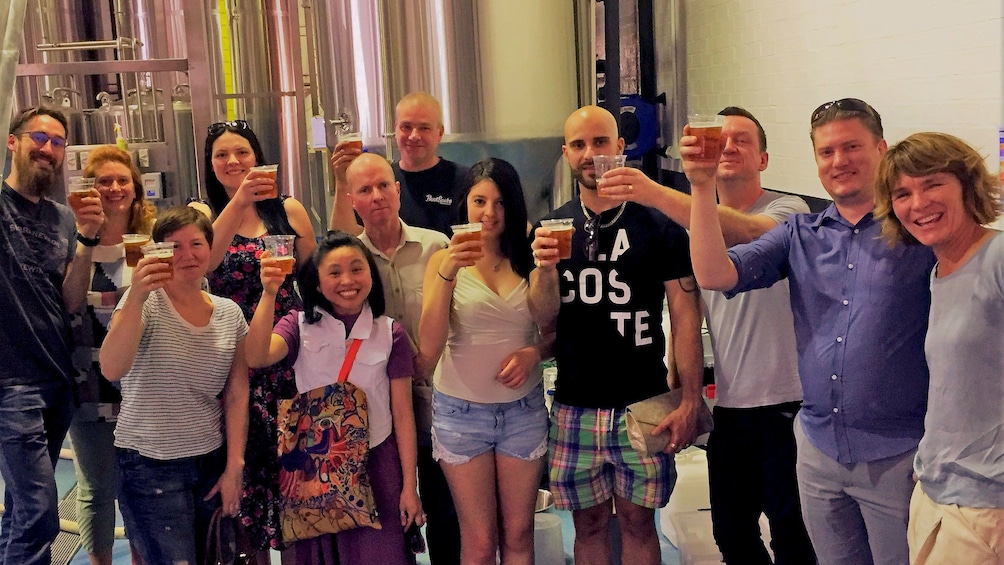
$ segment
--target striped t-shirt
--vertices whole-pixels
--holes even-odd
[[[115,447],[137,450],[144,457],[161,460],[178,459],[206,454],[223,445],[222,408],[219,397],[230,371],[237,343],[247,335],[248,327],[240,307],[230,299],[210,295],[214,307],[210,322],[205,326],[197,327],[184,320],[176,310],[162,288],[150,293],[143,306],[142,317],[145,327],[132,368],[122,379],[122,402],[115,433]],[[119,310],[128,296],[128,290],[119,303]]]

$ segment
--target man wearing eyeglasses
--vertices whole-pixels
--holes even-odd
[[[76,311],[84,299],[90,274],[92,248],[98,244],[98,231],[104,220],[100,199],[87,197],[78,212],[48,199],[54,192],[63,190],[62,171],[66,140],[66,118],[56,110],[42,107],[25,110],[13,119],[6,144],[12,158],[12,167],[0,194],[0,319],[0,341],[4,352],[0,366],[0,468],[5,484],[5,510],[0,525],[0,563],[11,565],[50,564],[50,546],[59,530],[54,469],[73,411],[71,344],[68,312]]]
[[[761,538],[759,518],[762,511],[769,519],[771,543],[776,563],[815,563],[815,557],[801,514],[795,472],[796,451],[792,425],[802,396],[798,372],[794,333],[787,280],[782,280],[772,286],[728,300],[721,292],[702,290],[715,357],[717,403],[714,412],[714,427],[707,448],[713,532],[726,564],[760,565],[772,563]],[[722,133],[724,144],[720,161],[709,163],[683,161],[690,182],[717,191],[719,216],[727,246],[752,241],[796,213],[810,212],[803,199],[763,189],[760,176],[768,165],[767,137],[759,121],[744,108],[727,107],[718,114],[725,116]],[[637,169],[621,168],[608,172],[600,182],[600,194],[655,207],[686,228],[690,226],[691,196],[657,184]]]
[[[796,214],[755,241],[726,250],[712,182],[692,184],[691,244],[695,273],[703,288],[725,291],[729,297],[758,288],[766,288],[787,277],[789,284],[804,401],[795,426],[797,457],[796,471],[804,519],[820,564],[904,564],[908,562],[906,530],[912,485],[912,461],[923,430],[929,376],[923,350],[930,299],[928,280],[935,258],[923,246],[888,246],[880,236],[880,224],[872,216],[875,173],[886,148],[879,114],[869,105],[858,99],[843,99],[821,105],[811,114],[811,137],[820,181],[834,202],[820,214]],[[693,160],[700,151],[695,137],[685,136],[680,145],[689,175],[711,166]]]
[[[609,525],[615,505],[622,540],[621,557],[625,564],[659,564],[660,550],[653,512],[667,503],[675,481],[674,455],[694,440],[703,366],[700,327],[699,297],[688,256],[686,231],[659,212],[631,202],[620,202],[597,195],[594,156],[620,154],[624,146],[613,114],[602,108],[588,105],[572,113],[565,123],[563,153],[580,193],[547,217],[573,219],[571,259],[558,259],[557,243],[547,228],[537,227],[532,246],[537,267],[530,275],[534,304],[547,304],[555,316],[556,332],[555,357],[558,371],[549,444],[550,483],[557,507],[571,510],[575,527],[575,560],[576,564],[609,563]],[[667,299],[672,329],[672,351],[683,388],[682,404],[654,430],[671,435],[666,452],[643,457],[629,445],[624,411],[627,405],[668,391],[667,340],[663,330],[662,310]]]

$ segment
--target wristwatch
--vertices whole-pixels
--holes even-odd
[[[100,243],[100,237],[89,238],[84,236],[78,232],[76,235],[76,240],[84,246],[87,247],[97,247]]]

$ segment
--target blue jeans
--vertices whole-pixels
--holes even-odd
[[[50,547],[59,530],[58,513],[58,497],[54,474],[55,465],[74,410],[74,404],[71,386],[65,382],[50,382],[44,384],[22,385],[5,385],[0,388],[0,471],[6,484],[4,502],[6,510],[0,520],[0,563],[10,565],[49,565],[51,558]]]
[[[225,445],[205,455],[171,460],[158,460],[142,456],[135,450],[116,448],[118,467],[118,494],[121,513],[132,543],[146,564],[202,563],[208,526],[213,513],[221,504],[219,494],[207,501],[203,499],[213,487],[225,468],[226,460]]]
[[[458,465],[466,463],[475,457],[489,452],[527,461],[542,458],[547,452],[548,416],[544,401],[542,384],[538,384],[524,398],[504,403],[477,403],[450,396],[437,390],[433,396],[433,458],[443,463]]]

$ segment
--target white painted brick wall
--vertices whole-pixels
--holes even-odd
[[[870,102],[881,114],[889,144],[917,131],[943,131],[962,137],[986,155],[989,166],[998,168],[998,129],[1004,122],[1002,103],[1002,0],[771,0],[679,0],[683,5],[687,56],[687,89],[690,108],[715,112],[727,105],[741,105],[756,114],[768,134],[770,164],[763,176],[765,186],[816,196],[825,196],[817,177],[808,134],[810,112],[823,101],[855,96]],[[656,1],[656,29],[660,90],[671,91],[667,18],[672,0]]]

